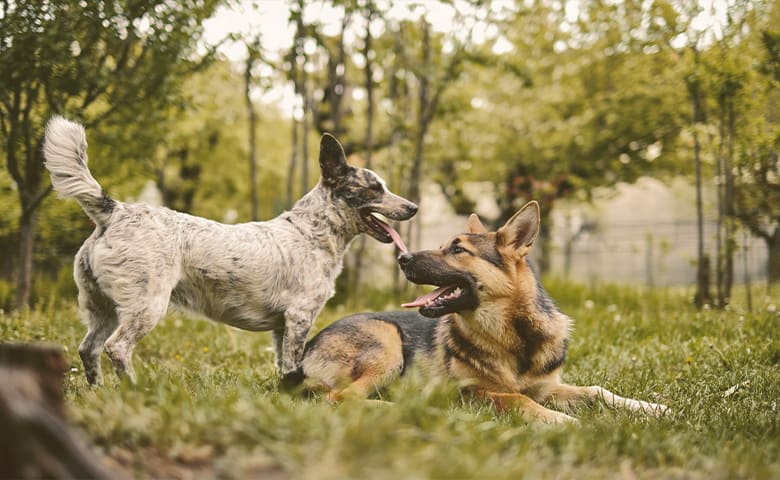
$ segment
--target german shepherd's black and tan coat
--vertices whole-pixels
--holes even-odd
[[[347,397],[366,397],[401,374],[413,364],[422,364],[456,380],[471,392],[494,403],[497,409],[518,409],[533,419],[556,423],[576,420],[566,414],[541,406],[544,402],[560,409],[577,402],[601,398],[609,404],[657,415],[666,411],[666,406],[618,396],[599,386],[580,387],[560,383],[572,320],[558,309],[542,287],[527,258],[539,230],[539,205],[530,201],[497,231],[488,233],[474,214],[468,221],[468,233],[457,236],[437,250],[401,254],[398,262],[410,282],[440,287],[404,306],[419,308],[419,312],[387,312],[358,314],[341,319],[324,329],[306,345],[302,369],[307,387],[327,390],[330,399],[337,400]]]

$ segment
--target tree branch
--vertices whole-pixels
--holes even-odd
[[[10,128],[7,137],[7,150],[6,154],[8,170],[18,187],[21,188],[23,183],[23,178],[20,172],[16,156],[15,146],[17,133],[17,128],[20,104],[20,93],[18,89],[13,92],[13,104],[9,113],[11,117],[9,121]]]
[[[50,185],[36,194],[27,206],[25,206],[21,216],[25,217],[31,214],[45,198],[49,194],[53,191],[53,187],[50,183]]]
[[[124,70],[127,65],[130,50],[134,44],[134,41],[138,38],[135,34],[135,29],[130,29],[126,38],[122,43],[119,56],[115,66],[111,73],[112,78],[117,78],[120,73]],[[110,82],[106,82],[101,87],[93,83],[95,86],[94,90],[86,95],[82,103],[81,110],[85,109],[101,95],[107,90]],[[108,52],[101,57],[102,62],[101,67],[105,64],[106,57],[108,56]],[[147,47],[146,44],[139,55],[139,62]],[[131,26],[134,18],[128,19]]]

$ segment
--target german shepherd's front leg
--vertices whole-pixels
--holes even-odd
[[[595,400],[600,399],[610,406],[625,408],[636,411],[641,411],[649,415],[655,416],[659,416],[669,411],[668,407],[664,405],[619,396],[607,390],[600,386],[588,386],[586,387],[563,384],[558,384],[548,391],[549,395],[548,400],[552,402],[557,408],[567,408],[578,402],[591,402]]]
[[[531,419],[540,421],[546,423],[580,423],[576,419],[561,412],[549,409],[541,405],[526,395],[519,393],[503,393],[483,390],[476,392],[477,396],[486,400],[490,400],[498,412],[509,410],[518,410]]]

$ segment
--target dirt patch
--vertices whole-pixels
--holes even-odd
[[[246,457],[239,462],[234,462],[227,456],[217,456],[211,446],[180,448],[166,454],[150,448],[134,451],[122,448],[113,448],[109,455],[104,455],[103,460],[107,469],[126,478],[162,478],[178,480],[185,480],[219,478],[230,478],[276,480],[287,480],[289,476],[280,465],[264,455]]]

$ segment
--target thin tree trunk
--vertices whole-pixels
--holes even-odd
[[[299,123],[295,116],[295,112],[293,112],[293,117],[291,123],[292,126],[291,131],[291,154],[288,168],[287,183],[287,208],[291,208],[294,202],[294,179],[297,165],[298,149],[298,135]]]
[[[646,282],[647,286],[651,288],[655,286],[654,269],[654,239],[652,233],[647,233],[645,238],[646,242],[646,253],[645,260],[646,278]]]
[[[366,35],[364,40],[363,53],[366,63],[364,71],[365,75],[365,85],[367,97],[366,114],[366,129],[364,142],[365,162],[366,168],[372,168],[373,134],[374,110],[373,69],[373,62],[370,55],[372,51],[372,37],[370,29],[370,25],[375,15],[372,5],[369,5],[369,9],[367,17]],[[354,268],[351,285],[352,287],[350,291],[359,293],[363,262],[363,258],[365,254],[366,240],[366,236],[360,236],[358,248],[355,254]]]
[[[302,156],[301,161],[301,179],[302,195],[309,190],[309,154],[308,141],[310,125],[309,120],[309,113],[312,109],[311,101],[309,97],[308,76],[306,70],[306,65],[308,59],[304,54],[304,62],[301,69],[301,84],[303,100],[302,128],[301,149]]]
[[[402,172],[402,163],[396,167],[395,156],[397,152],[397,147],[400,140],[400,134],[398,129],[394,129],[393,133],[391,134],[387,157],[389,175],[391,188],[398,192],[405,191],[403,183],[404,176]],[[398,72],[397,63],[393,62],[389,77],[389,98],[398,101],[402,91],[405,92],[397,76]],[[393,30],[393,54],[398,59],[404,58],[404,45],[402,41],[400,29]],[[397,299],[400,297],[402,289],[402,277],[399,268],[392,268],[393,292]],[[394,226],[399,233],[403,237],[408,234],[408,225],[412,222],[395,222]],[[403,109],[403,119],[398,123],[403,123],[403,120],[408,116],[409,102],[401,100],[401,104]],[[401,253],[398,247],[394,243],[393,257],[394,261]]]
[[[543,212],[539,230],[539,243],[542,247],[539,250],[538,264],[537,265],[540,275],[548,273],[550,268],[551,258],[550,251],[551,253],[551,225],[549,213],[544,214]]]
[[[20,217],[19,246],[17,270],[17,277],[15,297],[15,306],[17,310],[29,305],[32,288],[33,269],[35,234],[37,223],[37,212],[30,212]]]
[[[727,154],[724,160],[725,186],[725,196],[724,194],[726,219],[725,240],[724,291],[724,298],[727,304],[730,300],[734,276],[734,253],[736,240],[735,239],[734,225],[735,221],[734,210],[734,177],[732,169],[734,153],[735,114],[734,107],[734,97],[732,96],[729,101],[728,106],[728,133]]]
[[[34,138],[31,115],[33,104],[38,92],[38,86],[29,86],[9,93],[13,98],[13,103],[3,121],[2,133],[5,138],[6,156],[8,170],[17,188],[21,211],[19,219],[19,247],[16,272],[15,308],[19,309],[29,305],[32,289],[34,262],[35,233],[37,225],[37,211],[41,202],[51,190],[41,188],[42,179],[45,172],[42,155],[42,137]],[[23,156],[19,159],[17,147],[23,145]]]
[[[429,121],[427,113],[429,106],[429,78],[426,70],[419,77],[417,132],[415,143],[412,167],[410,173],[410,180],[408,198],[419,206],[421,199],[420,186],[421,168],[424,152],[424,143]],[[430,65],[431,59],[430,34],[430,26],[425,18],[421,20],[422,26],[421,65],[424,70]],[[421,228],[420,216],[416,216],[409,224],[411,249],[416,250],[420,248]]]
[[[780,225],[774,229],[774,230],[771,236],[767,237],[766,239],[768,254],[767,272],[768,278],[768,285],[776,283],[780,283]]]
[[[697,288],[694,301],[697,307],[701,308],[706,304],[712,303],[709,287],[709,277],[710,273],[709,262],[709,257],[705,255],[703,240],[704,233],[703,216],[701,158],[701,147],[697,129],[700,124],[704,122],[704,112],[701,103],[701,93],[699,79],[695,78],[689,83],[689,91],[692,99],[693,115],[693,127],[694,153],[696,188],[697,237]],[[698,67],[698,51],[694,48],[695,63]]]
[[[573,245],[576,238],[577,234],[572,232],[572,220],[571,213],[567,211],[566,216],[566,220],[567,236],[564,247],[564,258],[563,271],[565,279],[569,279],[571,272],[571,264],[573,249]]]
[[[752,303],[751,280],[749,268],[748,256],[749,244],[748,246],[749,238],[748,233],[746,229],[743,229],[743,266],[744,280],[746,292],[746,300],[749,313],[752,312]]]
[[[291,129],[291,154],[288,168],[287,183],[287,208],[291,208],[295,200],[294,184],[299,152],[299,138],[298,133],[300,126],[296,104],[292,108]],[[303,69],[304,65],[299,69],[299,65],[298,60],[303,49],[302,41],[304,32],[301,17],[302,13],[298,12],[299,17],[296,20],[296,29],[294,43],[291,50],[290,71],[290,76],[294,85],[295,93],[303,98],[303,111],[305,112],[305,100],[302,93],[302,89],[299,71]],[[302,9],[302,4],[298,6]]]
[[[717,180],[716,190],[717,198],[717,209],[718,215],[716,229],[716,296],[719,308],[725,306],[723,287],[723,260],[724,256],[723,249],[723,235],[725,210],[724,187],[725,181],[723,152],[725,140],[725,106],[722,99],[719,103],[719,139],[716,168],[717,170],[716,176]]]
[[[257,119],[255,107],[252,101],[250,93],[252,76],[252,69],[256,58],[250,50],[245,67],[245,99],[248,113],[249,125],[249,174],[251,207],[251,220],[254,221],[258,220],[258,202],[257,179],[256,146],[256,129]]]

